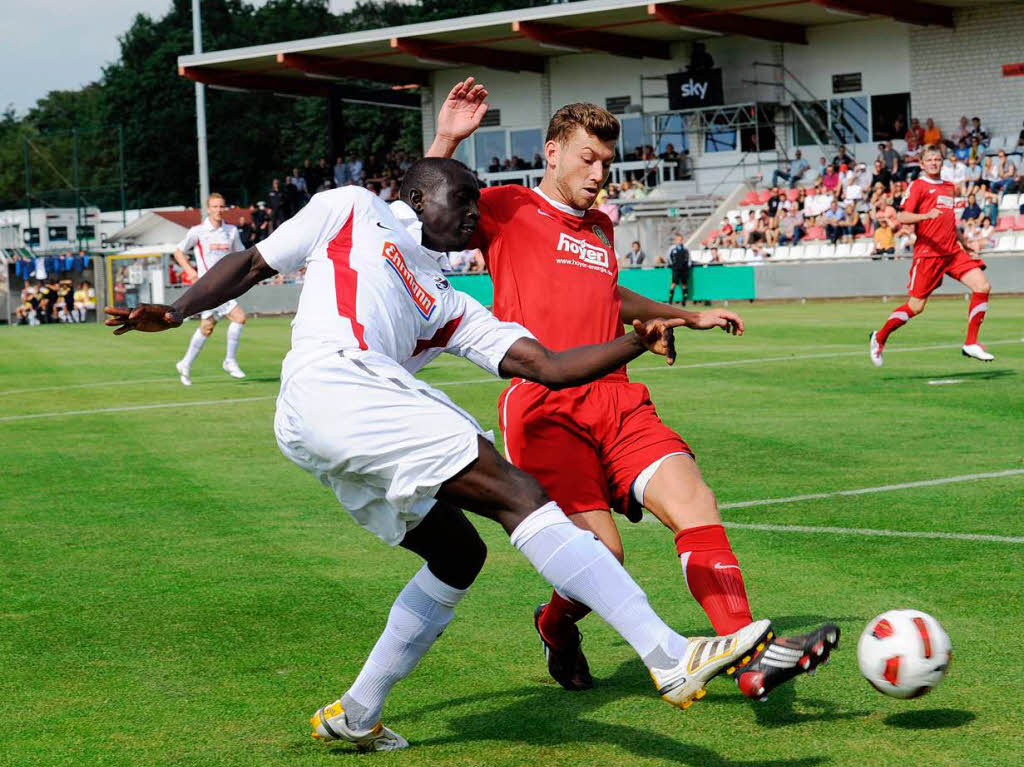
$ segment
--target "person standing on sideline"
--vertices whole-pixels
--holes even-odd
[[[687,290],[691,273],[691,256],[684,243],[684,237],[680,234],[675,234],[674,243],[667,256],[668,263],[671,269],[671,281],[668,300],[668,304],[674,303],[675,288],[680,285],[680,305],[685,306]]]
[[[916,237],[908,287],[908,301],[893,311],[880,330],[871,333],[869,337],[870,360],[877,367],[883,366],[883,350],[890,334],[923,311],[931,293],[940,286],[946,274],[959,281],[971,290],[966,336],[962,350],[962,355],[983,361],[991,361],[995,358],[978,341],[979,330],[987,312],[990,284],[982,272],[986,267],[958,229],[955,214],[955,196],[954,185],[940,177],[942,158],[940,150],[934,146],[924,148],[921,157],[922,174],[912,182],[904,197],[897,217],[902,224],[916,225]]]
[[[185,237],[178,245],[173,255],[176,262],[183,268],[189,281],[193,283],[229,253],[244,250],[238,227],[223,222],[223,216],[226,206],[223,196],[218,193],[212,193],[207,200],[208,217],[199,225],[191,227]],[[219,319],[226,316],[230,321],[226,343],[226,354],[221,367],[234,378],[246,378],[235,357],[247,315],[238,302],[232,299],[214,308],[202,312],[200,326],[193,334],[184,357],[175,364],[181,383],[185,386],[192,386],[190,368],[201,351]],[[196,268],[189,263],[186,253],[194,249],[196,257]]]

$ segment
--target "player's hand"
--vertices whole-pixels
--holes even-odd
[[[109,316],[104,325],[116,328],[113,334],[120,335],[136,329],[141,332],[158,332],[179,327],[185,318],[170,305],[142,304],[134,309],[128,309],[105,306],[105,311]]]
[[[438,116],[437,134],[447,139],[458,141],[465,139],[477,129],[489,106],[486,101],[488,92],[482,84],[474,84],[474,77],[469,77],[454,86],[443,103]]]
[[[692,329],[699,330],[705,330],[715,328],[721,328],[726,332],[736,336],[742,335],[745,328],[742,318],[734,312],[722,309],[712,309],[696,313],[696,318],[691,321],[688,326]]]
[[[187,279],[190,283],[194,283],[199,277],[197,270],[191,266],[187,266],[184,270],[185,275]]]
[[[941,214],[941,212],[938,208],[934,208],[927,213],[923,215],[925,220],[930,220],[938,218]]]
[[[673,365],[676,357],[674,341],[674,328],[683,326],[687,323],[681,318],[669,319],[659,319],[644,322],[633,320],[634,333],[647,350],[659,355],[665,356],[668,365]]]

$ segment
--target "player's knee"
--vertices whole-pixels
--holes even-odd
[[[975,288],[975,292],[984,293],[989,293],[991,290],[991,286],[989,281],[983,276],[979,280],[977,287]]]
[[[602,542],[620,564],[624,564],[624,549],[621,540],[611,543],[603,541]]]
[[[207,325],[205,324],[200,326],[200,332],[204,337],[208,337],[212,334],[214,326],[212,325]]]
[[[511,465],[510,486],[512,497],[509,505],[511,509],[528,515],[548,502],[548,498],[540,484],[533,476]]]
[[[908,300],[907,304],[915,316],[923,312],[927,304],[927,299],[912,298]]]

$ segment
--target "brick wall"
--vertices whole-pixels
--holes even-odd
[[[1024,76],[1002,77],[1001,64],[1024,61],[1024,3],[1010,2],[955,11],[955,29],[936,27],[910,27],[910,60],[913,115],[922,120],[932,116],[945,135],[958,126],[960,115],[978,116],[994,136],[1013,136],[1014,143],[1024,120]]]

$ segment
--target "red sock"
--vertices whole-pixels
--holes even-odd
[[[972,292],[970,299],[967,331],[965,341],[965,345],[977,344],[980,327],[985,317],[987,310],[989,293]]]
[[[677,534],[675,538],[677,552],[680,556],[687,587],[706,613],[718,635],[730,634],[751,623],[752,619],[741,571],[722,525],[716,524],[686,529]]]
[[[906,303],[894,310],[880,330],[876,334],[876,340],[880,345],[884,345],[890,333],[907,323],[915,314]]]
[[[545,641],[557,648],[561,648],[576,638],[573,628],[577,622],[591,612],[590,608],[585,605],[563,597],[553,590],[550,602],[541,615],[539,622],[540,631]]]

